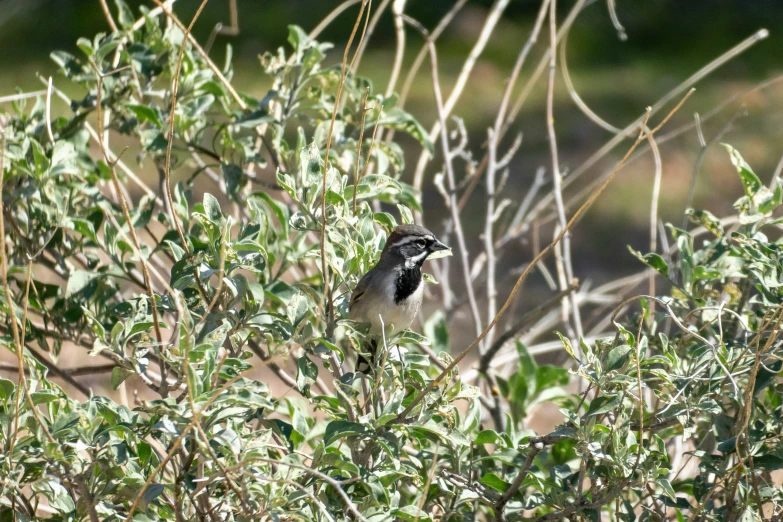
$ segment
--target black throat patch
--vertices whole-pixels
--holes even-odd
[[[422,278],[420,266],[416,265],[412,267],[403,267],[400,271],[397,278],[394,298],[395,304],[399,305],[414,293],[418,288],[421,283]]]

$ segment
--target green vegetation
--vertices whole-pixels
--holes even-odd
[[[577,293],[560,245],[547,247],[521,277],[507,304],[512,304],[526,275],[550,251],[557,253],[560,292],[528,315],[510,313],[495,336],[494,323],[508,308],[497,306],[495,260],[519,239],[525,203],[500,200],[515,145],[495,159],[499,136],[488,134],[487,192],[486,262],[467,264],[456,199],[472,189],[480,163],[469,154],[466,132],[457,118],[436,140],[393,94],[345,66],[325,66],[330,47],[291,25],[286,47],[263,56],[258,69],[272,87],[260,98],[235,91],[231,61],[216,66],[175,19],[143,8],[142,18],[117,0],[116,32],[78,40],[79,54],[51,54],[76,93],[68,115],[51,117],[51,105],[63,91],[21,100],[0,116],[2,286],[0,344],[14,356],[16,373],[0,377],[0,521],[317,520],[408,521],[521,520],[782,520],[783,489],[775,473],[783,469],[783,343],[778,339],[783,315],[781,227],[782,179],[765,184],[734,148],[726,147],[744,191],[734,215],[720,220],[706,210],[688,210],[693,226],[668,226],[673,245],[634,255],[644,264],[643,282],[655,271],[666,285],[657,295],[637,295],[595,310],[598,336],[582,330]],[[442,296],[443,309],[422,315],[421,334],[406,330],[384,340],[369,376],[351,372],[365,334],[346,317],[349,292],[376,260],[392,227],[427,215],[419,188],[402,180],[406,162],[402,142],[439,155],[441,173],[433,177],[453,219],[446,227],[456,258],[435,263],[427,290]],[[569,360],[559,366],[543,364],[522,334],[531,326],[551,331],[552,313]],[[488,300],[486,317],[472,315],[481,337],[471,344],[454,325],[477,307],[473,284]],[[563,421],[549,433],[534,433],[528,421],[543,407],[560,409]],[[68,372],[56,362],[64,350],[76,350],[102,363]],[[82,377],[101,371],[122,399],[93,394]],[[477,343],[482,371],[469,377],[455,365]],[[649,112],[632,125],[636,146],[655,139]],[[150,186],[134,173],[139,163],[155,170],[158,184]],[[510,365],[492,360],[511,353]],[[533,197],[536,205],[558,191]],[[455,181],[454,164],[467,168]],[[502,212],[510,206],[519,220]]]

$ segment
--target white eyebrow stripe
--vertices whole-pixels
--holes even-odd
[[[403,238],[396,242],[391,245],[392,248],[404,245],[405,244],[422,239],[421,236],[409,236]]]
[[[435,240],[434,236],[430,235],[422,236],[415,236],[411,236],[405,237],[394,243],[389,246],[393,248],[419,240],[433,241]]]

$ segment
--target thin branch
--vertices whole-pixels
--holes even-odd
[[[180,222],[175,210],[171,190],[170,176],[171,166],[171,155],[174,139],[174,130],[176,118],[176,108],[180,73],[185,49],[188,42],[188,38],[195,23],[209,0],[203,0],[196,12],[189,25],[184,31],[185,35],[180,46],[175,69],[172,80],[168,136],[165,158],[164,176],[165,184],[165,197],[166,195],[170,215],[180,239],[182,246],[189,258],[191,255],[190,248],[186,239]]]
[[[388,6],[391,0],[382,0],[381,3],[375,11],[371,19],[369,17],[369,11],[365,22],[365,26],[354,56],[349,69],[354,71],[358,70],[362,58],[369,42],[371,36],[374,32],[378,22],[381,16]],[[397,2],[401,1],[404,3],[405,0],[394,0]],[[371,1],[369,6],[371,9]]]
[[[569,295],[574,291],[578,289],[579,282],[576,280],[572,282],[572,286],[561,291],[546,302],[523,316],[507,330],[500,335],[490,346],[480,358],[478,370],[480,374],[487,374],[490,368],[493,359],[503,346],[518,335],[524,328],[538,320],[560,304],[563,298]]]
[[[322,221],[320,235],[320,251],[322,275],[324,284],[325,304],[324,309],[327,325],[327,336],[330,336],[333,329],[334,316],[332,291],[329,283],[328,264],[326,256],[327,228],[326,204],[327,181],[329,169],[329,155],[336,118],[344,85],[348,71],[347,63],[350,50],[355,37],[365,9],[371,0],[363,0],[360,10],[345,49],[342,61],[340,78],[335,98],[325,149],[322,182],[321,205]]]
[[[558,271],[566,284],[561,285],[561,290],[572,285],[574,279],[571,255],[570,233],[566,227],[567,222],[562,194],[562,178],[560,170],[556,136],[554,125],[554,93],[556,66],[557,33],[556,16],[556,0],[551,0],[549,16],[550,42],[550,48],[549,75],[546,102],[546,117],[552,166],[552,174],[554,187],[553,191],[557,212],[559,228],[563,230],[562,244],[556,247],[556,256],[562,261],[557,263]],[[580,311],[573,292],[569,299],[574,329],[577,338],[581,338],[583,334]],[[564,301],[564,311],[568,310],[567,305]],[[564,319],[569,319],[566,311]]]
[[[700,172],[708,150],[713,144],[718,143],[722,140],[723,136],[733,128],[734,122],[738,119],[742,112],[740,109],[729,119],[709,141],[705,141],[701,123],[702,119],[698,113],[694,113],[694,122],[699,140],[700,148],[694,167],[690,182],[685,205],[686,210],[692,207],[695,194],[695,189]],[[687,231],[689,221],[688,216],[684,214],[681,228]]]
[[[147,478],[144,484],[139,490],[133,500],[128,515],[128,519],[131,520],[137,508],[147,489],[172,458],[179,448],[182,442],[216,400],[236,382],[252,371],[259,368],[254,366],[241,372],[234,377],[225,382],[221,387],[214,391],[212,395],[198,411],[192,411],[192,418],[189,424],[183,428],[179,435],[173,442],[167,454]]]
[[[528,454],[524,463],[514,480],[493,507],[495,514],[495,518],[497,522],[501,522],[505,520],[503,513],[506,505],[514,494],[517,492],[527,476],[528,472],[532,465],[535,458],[544,446],[541,442],[534,443],[533,447]]]
[[[539,253],[520,275],[504,305],[480,335],[450,363],[448,367],[423,390],[417,396],[396,418],[396,422],[406,419],[411,412],[424,398],[430,392],[481,342],[488,332],[492,330],[503,316],[513,302],[527,277],[537,264],[550,253],[563,236],[580,218],[592,205],[605,190],[640,143],[647,139],[647,135],[654,135],[682,106],[694,91],[690,90],[663,120],[660,124],[647,133],[641,133],[605,181],[574,214],[552,243],[551,243]],[[646,125],[647,117],[642,123]]]
[[[284,383],[292,388],[296,388],[296,379],[289,374],[278,365],[274,360],[274,358],[265,353],[259,344],[255,341],[251,339],[247,341],[249,347],[254,354],[267,364],[267,365],[280,379]],[[323,395],[329,395],[331,392],[324,382],[320,378],[316,378],[316,385]]]
[[[449,187],[447,205],[451,213],[452,221],[459,248],[463,276],[474,325],[477,335],[481,333],[482,323],[470,275],[470,264],[468,250],[457,207],[456,184],[453,163],[454,156],[449,147],[447,132],[443,131],[439,135],[444,158],[444,166]],[[405,20],[421,32],[426,41],[430,56],[433,89],[437,108],[438,120],[444,130],[447,126],[447,112],[444,106],[440,87],[437,54],[434,43],[424,27],[417,21],[403,15]]]
[[[261,457],[253,457],[248,457],[238,464],[229,469],[229,470],[246,468],[251,462],[262,462],[280,466],[284,466],[302,471],[315,477],[329,484],[338,494],[343,500],[347,507],[356,518],[363,522],[369,522],[362,514],[345,491],[343,485],[348,483],[355,482],[355,478],[340,482],[336,480],[332,477],[312,468],[292,462]],[[197,492],[201,489],[200,485]]]
[[[409,69],[401,90],[398,105],[402,108],[405,104],[409,92],[417,73],[428,54],[426,42],[417,55]],[[435,28],[431,31],[430,36],[431,40],[435,42],[457,14],[467,2],[467,0],[457,0],[450,10],[444,15]],[[394,134],[390,132],[390,137]]]
[[[340,14],[350,7],[362,1],[363,0],[346,0],[336,7],[308,34],[308,38],[312,40],[316,39],[324,29],[330,25]]]
[[[624,27],[619,20],[616,10],[616,5],[615,0],[607,0],[607,5],[611,20],[618,34],[618,38],[622,41],[626,41],[628,37]]]
[[[108,5],[106,0],[99,0],[101,7],[109,25],[112,31],[116,33],[119,29],[115,22]]]
[[[35,97],[47,94],[47,90],[41,90],[24,93],[20,93],[12,95],[0,96],[0,103],[7,103],[16,101]]]
[[[24,349],[15,312],[15,306],[8,281],[8,258],[9,252],[6,248],[5,228],[3,214],[4,203],[0,196],[0,276],[4,292],[15,345],[18,367],[18,389],[23,389],[27,402],[34,417],[49,442],[54,443],[54,439],[43,420],[39,411],[32,399],[25,376],[24,357]],[[0,123],[0,194],[2,194],[5,163],[6,135],[4,126]],[[28,270],[28,277],[31,277],[31,270]]]
[[[34,358],[46,367],[49,372],[50,372],[72,386],[83,395],[88,398],[91,396],[91,392],[89,388],[80,383],[73,377],[73,373],[61,370],[53,363],[47,360],[45,356],[37,352],[33,347],[26,345],[27,350],[32,354]],[[111,365],[113,369],[116,365]]]
[[[49,76],[46,94],[45,110],[45,114],[47,135],[53,147],[55,142],[52,130],[51,119],[51,105],[52,83],[52,78]]]
[[[496,0],[487,17],[477,40],[467,57],[458,76],[455,84],[448,98],[443,105],[443,114],[435,122],[429,132],[429,140],[434,141],[438,138],[438,134],[445,128],[444,123],[450,115],[462,94],[473,69],[479,57],[483,52],[489,40],[509,3],[509,0]],[[413,178],[413,185],[417,190],[421,189],[424,171],[430,159],[428,150],[423,150],[420,155],[416,166]]]
[[[357,142],[356,155],[356,161],[354,171],[354,178],[353,209],[353,214],[356,215],[357,211],[357,195],[360,172],[361,152],[365,127],[365,120],[367,109],[367,100],[370,91],[369,86],[366,90],[361,103],[360,134]]]
[[[399,75],[403,63],[406,39],[405,34],[404,22],[402,18],[406,0],[394,0],[392,7],[392,12],[394,16],[394,20],[396,39],[396,49],[394,62],[392,66],[392,70],[385,94],[385,97],[388,98],[393,94]]]
[[[156,338],[161,350],[163,346],[163,338],[160,328],[160,321],[155,296],[150,279],[147,261],[143,253],[141,243],[136,233],[126,200],[118,177],[116,173],[115,164],[110,158],[106,149],[104,139],[102,117],[102,102],[103,76],[97,65],[93,63],[97,76],[96,122],[97,126],[97,136],[104,159],[110,171],[111,177],[121,204],[122,211],[129,230],[130,235],[136,248],[142,268],[142,272],[152,313]],[[161,360],[161,372],[164,377],[163,368],[164,364]]]
[[[656,252],[658,248],[658,238],[657,234],[658,228],[658,210],[662,177],[662,164],[661,155],[657,144],[653,136],[649,136],[648,141],[653,155],[655,168],[651,201],[650,218],[649,227],[650,235],[649,252]],[[648,293],[651,295],[656,295],[656,288],[655,284],[656,276],[656,272],[650,267],[648,279]],[[650,312],[654,314],[654,304]]]
[[[673,99],[677,97],[710,74],[757,43],[767,38],[770,34],[766,29],[762,29],[718,57],[675,87],[656,102],[651,108],[651,115],[655,114]],[[630,124],[612,138],[603,146],[578,167],[564,180],[563,189],[567,188],[602,159],[627,138],[632,136],[633,130],[639,127],[640,117]],[[534,220],[552,204],[555,195],[547,195],[539,200],[523,223],[528,224]],[[585,191],[592,192],[598,184],[602,183],[607,178],[601,177],[588,187]],[[516,105],[511,112],[510,118],[516,118]],[[667,136],[663,136],[657,143],[662,143]],[[561,34],[564,29],[561,25]],[[687,127],[692,128],[692,124]]]

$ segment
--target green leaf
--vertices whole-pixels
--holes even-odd
[[[426,513],[413,504],[410,504],[391,511],[391,515],[403,520],[414,522],[418,521],[423,522],[431,522],[431,517]]]
[[[569,378],[569,373],[567,369],[553,366],[551,365],[543,365],[537,369],[535,376],[535,388],[536,394],[540,394],[543,391],[558,386],[564,386],[568,384]]]
[[[209,193],[205,193],[203,199],[203,205],[205,214],[208,219],[214,223],[219,223],[223,220],[223,215],[218,201],[213,195]]]
[[[642,254],[629,246],[627,246],[628,250],[636,257],[645,264],[668,278],[669,272],[669,268],[665,260],[658,254],[654,253]]]
[[[163,128],[163,122],[159,113],[156,109],[147,105],[131,104],[127,104],[124,106],[133,113],[140,122],[151,123],[159,128]]]
[[[310,393],[309,389],[311,385],[315,383],[318,375],[318,366],[305,355],[297,360],[297,375],[296,379],[297,387],[302,394],[309,397]]]
[[[229,198],[233,200],[236,200],[238,192],[242,187],[245,179],[243,171],[238,165],[222,163],[221,168],[226,184],[226,192]]]
[[[291,45],[295,51],[300,52],[309,42],[309,38],[306,32],[300,27],[296,25],[289,25],[288,28],[289,30],[288,41]]]
[[[588,416],[592,416],[604,414],[614,410],[621,404],[621,398],[620,394],[612,397],[601,396],[591,402],[590,407],[586,415]]]
[[[717,447],[718,451],[725,454],[731,453],[736,450],[736,437],[732,437],[720,442]]]
[[[423,126],[414,118],[410,114],[398,107],[395,107],[388,110],[383,111],[377,123],[378,125],[408,133],[415,139],[431,154],[434,152],[434,146]],[[368,121],[365,128],[370,128],[374,125],[372,121]]]
[[[114,0],[117,7],[118,13],[118,20],[121,26],[125,29],[130,29],[134,25],[135,21],[132,11],[128,6],[124,0]]]
[[[414,223],[413,213],[408,208],[403,205],[397,204],[397,207],[400,213],[401,223],[406,224],[410,224]]]
[[[184,257],[172,265],[171,272],[171,280],[170,284],[174,289],[181,290],[188,286],[191,282],[195,280],[194,269],[191,259]]]
[[[333,442],[340,439],[351,436],[363,436],[369,433],[368,428],[364,425],[348,421],[336,420],[330,422],[327,426],[324,433],[324,445],[328,446]]]
[[[137,229],[147,226],[152,216],[156,203],[154,195],[146,194],[141,198],[136,209],[134,209],[132,217],[133,227]]]
[[[11,381],[7,379],[0,378],[0,398],[6,400],[11,397],[13,393],[15,388],[15,384]]]
[[[500,435],[493,430],[488,430],[488,429],[480,432],[476,437],[473,442],[473,443],[477,445],[484,444],[497,444],[500,439]]]
[[[83,290],[93,281],[103,276],[102,274],[91,271],[77,270],[72,271],[67,283],[65,295],[66,299]]]
[[[479,482],[484,485],[498,492],[503,493],[506,491],[510,484],[499,477],[493,473],[486,473],[480,478]]]
[[[759,369],[754,387],[754,395],[755,395],[776,381],[777,376],[779,376],[783,367],[783,361],[779,360],[773,363]]]
[[[694,280],[711,280],[720,279],[723,277],[721,272],[719,270],[711,269],[705,267],[701,265],[697,265],[694,269],[693,276]]]
[[[160,484],[150,484],[144,492],[141,499],[140,504],[144,509],[151,502],[163,493],[165,489],[164,485]]]
[[[693,223],[702,225],[716,237],[723,237],[724,233],[723,227],[719,219],[709,212],[705,210],[698,210],[690,208],[686,210],[686,214]]]
[[[535,380],[539,368],[533,356],[530,354],[526,345],[520,341],[517,341],[516,344],[519,372],[526,380],[531,381]]]
[[[111,385],[114,390],[117,390],[122,383],[129,377],[135,373],[122,367],[117,366],[112,369],[111,380]]]
[[[632,349],[632,347],[628,345],[621,345],[615,347],[610,350],[607,356],[606,362],[604,367],[605,371],[619,370],[624,366]]]
[[[46,404],[60,399],[60,394],[53,390],[39,390],[41,391],[34,392],[30,394],[34,405]]]
[[[210,94],[204,94],[206,95],[199,96],[189,101],[182,107],[184,112],[188,118],[197,118],[204,114],[211,106],[214,103],[215,99],[214,95]]]
[[[558,332],[555,332],[560,339],[566,351],[573,359],[577,361],[579,360],[576,355],[571,344],[570,340]]]
[[[746,196],[751,198],[763,187],[762,182],[743,158],[740,153],[729,144],[723,143],[722,145],[726,148],[729,153],[732,163],[736,168],[743,186]]]
[[[656,480],[658,484],[663,490],[664,494],[673,500],[676,500],[675,492],[671,484],[667,478],[661,478]]]
[[[753,463],[755,468],[770,472],[783,469],[783,458],[770,454],[753,457]]]

